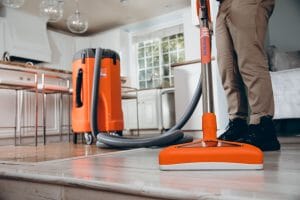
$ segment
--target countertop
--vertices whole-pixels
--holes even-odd
[[[66,74],[72,74],[72,72],[67,70],[63,70],[51,68],[41,66],[31,65],[26,64],[17,62],[12,62],[0,61],[0,65],[1,64],[17,67],[23,68],[27,69],[36,70],[46,71],[59,73]]]
[[[31,70],[36,71],[42,71],[47,72],[58,73],[68,75],[72,75],[72,71],[67,70],[63,70],[57,69],[46,67],[34,65],[30,65],[18,62],[14,62],[0,61],[0,65],[1,64],[14,67],[22,68]],[[124,83],[127,81],[127,77],[121,76],[121,80],[123,84]]]
[[[172,64],[171,67],[174,68],[183,66],[197,63],[201,63],[201,59],[194,59],[196,60],[192,60],[176,63]],[[215,59],[216,58],[212,56],[211,60],[214,61]]]

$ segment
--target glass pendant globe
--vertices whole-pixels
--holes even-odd
[[[61,0],[42,0],[42,2],[40,4],[40,14],[48,19],[49,22],[56,22],[60,20],[63,16],[63,1]]]
[[[67,26],[70,31],[78,34],[86,32],[88,28],[88,20],[84,17],[82,16],[78,10],[76,10],[75,13],[68,17],[67,22]]]
[[[25,2],[25,0],[2,0],[2,4],[7,7],[14,8],[19,8],[23,6]]]

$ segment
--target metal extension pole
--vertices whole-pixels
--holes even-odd
[[[213,87],[211,63],[211,34],[209,28],[209,19],[208,8],[206,2],[206,0],[200,0],[200,8],[199,13],[201,13],[199,16],[200,25],[200,29],[201,53],[201,65],[202,77],[203,85],[202,83],[203,105],[203,113],[214,113],[213,91]]]
[[[70,136],[71,130],[70,125],[71,127],[70,113],[71,115],[70,110],[71,112],[70,105],[71,107],[70,94],[70,80],[67,80],[67,86],[69,90],[67,94],[68,100],[68,107],[67,111],[68,119],[68,125],[67,123],[68,127],[68,138],[69,142],[71,141]]]
[[[213,90],[213,85],[212,74],[212,70],[211,63],[207,63],[209,64],[202,64],[201,67],[202,74],[203,74],[202,78],[203,83],[202,87],[203,95],[203,113],[214,113],[214,109]]]

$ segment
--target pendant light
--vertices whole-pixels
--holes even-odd
[[[81,34],[87,31],[88,27],[88,20],[83,16],[82,15],[79,11],[78,0],[76,2],[76,8],[75,13],[68,17],[67,22],[67,26],[68,28],[72,33]]]
[[[56,22],[60,20],[63,16],[63,6],[64,2],[61,0],[42,0],[40,4],[40,14],[48,19],[48,22]]]
[[[19,8],[23,6],[25,2],[25,0],[2,0],[2,4],[7,7],[14,8]]]

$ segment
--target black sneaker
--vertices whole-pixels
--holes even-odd
[[[228,141],[236,141],[240,139],[245,135],[243,134],[247,134],[248,130],[248,126],[246,120],[239,118],[235,118],[237,119],[230,120],[230,121],[227,127],[225,132],[220,136],[219,135],[218,139]]]
[[[280,150],[280,144],[277,138],[275,128],[271,117],[267,116],[263,117],[261,117],[261,119],[260,124],[254,125],[249,125],[249,127],[248,134],[239,140],[237,141],[239,142],[251,144],[258,147],[259,148],[263,151],[275,151]]]

